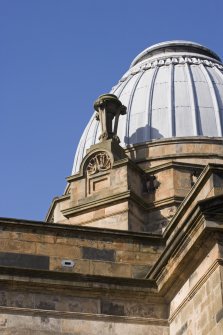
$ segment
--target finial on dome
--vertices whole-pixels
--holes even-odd
[[[99,98],[95,101],[94,106],[95,111],[96,109],[97,115],[96,113],[96,118],[100,123],[101,129],[101,133],[98,140],[103,141],[109,139],[114,139],[119,143],[120,141],[117,135],[117,130],[118,126],[119,116],[122,115],[126,114],[126,108],[117,97],[116,95],[112,94],[104,94],[99,96]],[[113,124],[113,119],[115,118],[114,127]]]

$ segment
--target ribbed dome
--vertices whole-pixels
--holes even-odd
[[[128,70],[111,92],[116,95],[127,108],[127,115],[119,117],[118,135],[123,147],[134,144],[162,138],[197,136],[222,137],[223,131],[223,65],[219,57],[209,49],[199,44],[186,41],[171,41],[157,44],[146,49],[135,58]],[[99,125],[93,114],[81,138],[76,154],[72,173],[76,173],[88,147],[98,142],[99,132]]]

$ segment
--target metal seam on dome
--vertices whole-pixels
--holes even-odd
[[[152,139],[151,133],[152,121],[152,105],[154,89],[154,85],[157,75],[159,68],[160,67],[155,67],[154,70],[153,76],[151,82],[151,87],[149,92],[148,107],[148,130],[149,134],[148,139]]]
[[[215,115],[216,126],[218,135],[221,136],[222,136],[222,131],[220,114],[219,105],[217,99],[217,95],[212,81],[210,77],[210,75],[206,69],[203,64],[200,64],[200,66],[201,70],[204,75],[209,87],[211,96],[213,103]]]
[[[223,109],[219,109],[220,115],[221,129],[223,133]],[[218,78],[223,78],[223,74],[220,70],[219,68],[214,68],[214,70],[217,74]],[[222,104],[223,106],[223,102],[222,100]],[[218,93],[217,96],[218,98]]]
[[[131,74],[127,79],[125,83],[124,84],[122,83],[124,82],[120,83],[123,84],[123,85],[123,86],[118,95],[116,95],[119,99],[121,95],[128,83],[131,79],[133,77]],[[117,90],[115,90],[113,94],[115,94],[115,91]]]
[[[138,84],[140,80],[145,72],[146,71],[142,70],[142,73],[138,75],[138,77],[135,82],[131,92],[127,109],[127,113],[126,117],[127,119],[126,126],[125,137],[127,140],[127,144],[129,144],[129,126],[131,115],[131,108],[134,95]]]
[[[174,68],[173,64],[170,64],[169,67],[170,74],[169,87],[170,93],[169,98],[170,96],[168,110],[169,115],[170,131],[170,136],[176,136],[175,123],[175,114],[174,97]]]
[[[119,80],[118,84],[113,87],[112,88],[110,92],[112,94],[114,94],[115,91],[119,89],[122,84],[121,80],[120,82]]]
[[[97,139],[97,135],[99,126],[99,122],[97,122],[96,126],[95,126],[93,138],[94,138],[92,142],[92,144],[96,143]]]
[[[194,130],[194,134],[195,136],[200,135],[200,129],[198,121],[198,112],[197,110],[195,94],[196,94],[194,85],[191,71],[190,66],[187,64],[185,64],[186,68],[187,75],[189,88],[189,92],[192,109],[192,114]]]

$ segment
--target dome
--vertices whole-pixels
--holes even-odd
[[[222,137],[223,129],[223,65],[219,56],[209,49],[197,43],[186,41],[170,41],[154,45],[141,52],[132,62],[129,69],[120,80],[117,85],[112,88],[111,93],[116,95],[127,108],[127,114],[120,117],[118,128],[118,135],[123,147],[158,139],[165,138],[198,136],[215,137]],[[90,146],[98,142],[99,132],[99,124],[93,115],[82,136],[77,149],[72,173],[76,173],[87,150]]]

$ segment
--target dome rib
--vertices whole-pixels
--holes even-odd
[[[97,135],[99,130],[99,124],[97,121],[97,123],[94,130],[94,138],[93,143],[96,143],[97,139]]]
[[[159,68],[157,66],[154,70],[152,78],[151,85],[149,93],[149,99],[148,108],[149,106],[148,113],[148,138],[147,136],[146,141],[150,140],[152,138],[151,134],[152,124],[152,111],[153,107],[152,103],[153,101],[153,97],[155,82],[158,72]]]
[[[171,136],[175,136],[176,135],[175,126],[175,117],[174,100],[174,67],[172,63],[169,68],[170,68],[170,73],[169,90],[170,90],[169,95],[169,114],[170,132]]]
[[[223,134],[223,74],[219,69],[219,68],[214,67],[214,72],[216,72],[218,77],[219,77],[222,82],[221,84],[222,90],[222,97],[218,91],[217,93],[217,98],[220,108],[219,106],[220,113],[221,129]],[[219,85],[215,84],[216,85],[216,89],[219,87],[217,86]]]
[[[127,119],[126,125],[125,136],[126,140],[125,142],[126,144],[130,144],[129,141],[129,129],[131,117],[132,106],[133,98],[137,88],[138,84],[140,80],[144,74],[144,73],[143,69],[142,71],[138,76],[138,77],[135,82],[131,92],[127,109],[126,121]]]
[[[119,99],[121,95],[127,85],[133,76],[129,76],[125,82],[121,82],[121,85],[117,87],[117,90],[115,86],[114,92],[112,89],[111,93],[114,94],[115,94]],[[117,95],[116,91],[116,89],[117,91],[120,87],[121,88],[120,93],[119,91]]]
[[[211,96],[213,103],[214,108],[215,116],[217,131],[218,136],[222,137],[221,119],[220,114],[219,103],[218,105],[217,95],[213,84],[209,74],[207,70],[206,69],[203,64],[200,64],[200,67],[206,79],[209,86]]]
[[[197,102],[195,84],[194,86],[193,76],[191,70],[191,69],[187,63],[186,65],[187,73],[188,77],[188,81],[190,93],[191,107],[192,117],[193,121],[194,135],[197,136],[201,135],[201,133],[198,107]]]

